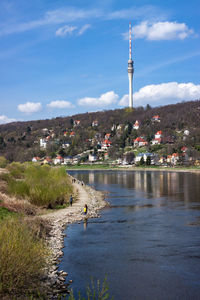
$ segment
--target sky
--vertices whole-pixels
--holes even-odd
[[[47,119],[56,117],[73,115],[79,113],[122,108],[128,106],[128,81],[127,64],[129,53],[128,30],[130,21],[132,25],[132,48],[134,64],[133,89],[133,103],[134,107],[150,105],[153,107],[191,100],[200,99],[200,0],[161,0],[31,0],[0,0],[0,124],[16,121]]]

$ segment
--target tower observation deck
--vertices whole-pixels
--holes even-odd
[[[132,108],[133,108],[133,76],[134,70],[133,63],[134,63],[132,59],[132,30],[131,23],[129,23],[129,52],[128,69],[129,86],[129,107]]]

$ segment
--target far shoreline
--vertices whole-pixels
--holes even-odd
[[[76,167],[78,166],[66,167],[66,170],[67,172],[72,171],[147,171],[172,172],[195,173],[200,173],[200,168],[198,169],[196,168],[184,167],[144,167],[107,167],[100,165],[94,166],[96,165],[91,165],[91,168],[88,164],[87,166],[83,167],[85,166]]]

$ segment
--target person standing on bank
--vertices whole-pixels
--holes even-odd
[[[88,208],[87,204],[85,204],[84,209],[84,213],[86,216]]]
[[[69,201],[69,202],[72,207],[73,202],[73,198],[71,194]]]

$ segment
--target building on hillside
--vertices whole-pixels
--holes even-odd
[[[70,134],[70,138],[75,137],[75,132],[73,130]]]
[[[46,149],[47,147],[47,141],[45,139],[41,138],[40,141],[40,148]]]
[[[37,162],[41,161],[41,158],[39,157],[33,157],[32,160],[32,162]]]
[[[157,131],[155,135],[155,139],[160,138],[162,138],[163,134],[162,131]]]
[[[189,136],[190,133],[189,130],[185,129],[187,130],[184,130],[184,134],[185,136]]]
[[[96,127],[100,124],[98,124],[98,120],[94,120],[92,123],[92,127]]]
[[[140,163],[142,156],[145,163],[146,162],[148,157],[152,158],[151,159],[151,164],[154,165],[158,163],[159,159],[159,155],[154,153],[139,153],[135,158],[135,164],[136,164]]]
[[[111,131],[115,131],[117,128],[117,127],[114,123],[111,128]]]
[[[102,142],[101,146],[101,150],[108,150],[111,146],[111,141],[110,141],[107,139],[106,139]]]
[[[105,138],[104,136],[105,140],[109,140],[111,136],[111,135],[112,134],[109,133],[105,134]]]
[[[91,162],[96,162],[98,159],[98,157],[94,154],[89,154],[88,161]]]
[[[53,162],[55,165],[60,164],[64,162],[64,160],[62,156],[58,155],[54,160]]]
[[[135,155],[134,152],[128,151],[130,152],[125,152],[123,155],[123,164],[133,164],[134,162]]]
[[[72,164],[73,162],[73,157],[71,156],[65,156],[63,162],[63,164],[67,165],[68,164]]]
[[[189,149],[185,146],[184,145],[181,149],[182,152],[185,153],[187,153],[185,152]]]
[[[153,145],[161,144],[162,140],[161,138],[156,138],[152,140],[151,143]]]
[[[154,122],[160,122],[161,120],[159,115],[156,115],[152,117],[151,121]]]
[[[122,130],[123,126],[123,124],[121,124],[117,125],[117,128],[115,128],[119,131]]]
[[[138,130],[140,126],[140,121],[138,120],[137,119],[133,125],[133,129],[135,130]]]
[[[137,137],[137,138],[133,140],[134,144],[134,147],[138,147],[147,146],[148,144],[148,142],[144,140],[145,139],[141,137]]]
[[[74,120],[74,127],[78,126],[79,124],[80,126],[80,120]]]
[[[173,153],[171,156],[171,163],[174,165],[176,165],[180,160],[181,155],[178,153]]]
[[[51,158],[50,157],[46,157],[45,159],[44,157],[43,164],[47,164],[51,165],[53,162]]]
[[[73,164],[78,164],[80,162],[81,158],[81,156],[79,154],[73,157]]]
[[[43,127],[42,132],[44,135],[49,134],[49,132],[48,128],[44,128]]]
[[[162,135],[163,137],[162,131],[157,131],[154,138],[151,142],[152,145],[161,144],[162,142]]]
[[[104,155],[104,159],[107,160],[109,159],[109,154],[106,152]]]
[[[65,143],[62,144],[62,148],[65,149],[69,147],[70,147],[70,143],[65,142]]]

